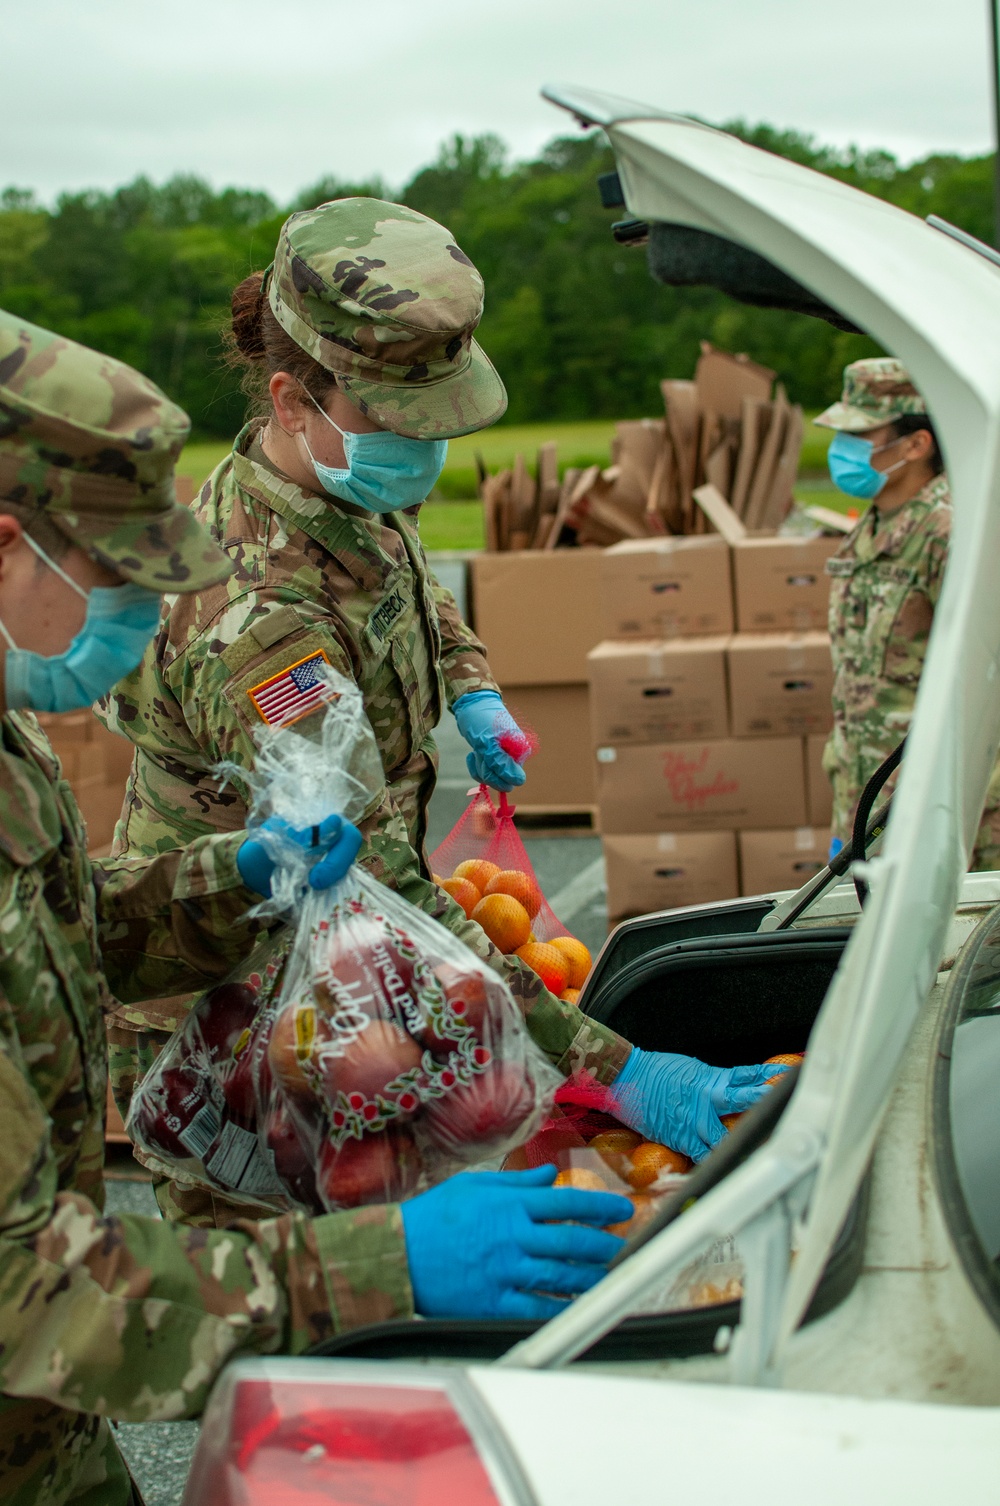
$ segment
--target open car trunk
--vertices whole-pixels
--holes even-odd
[[[717,910],[644,917],[618,927],[586,989],[585,1010],[644,1049],[690,1054],[719,1067],[761,1061],[777,1053],[803,1051],[849,935],[849,927],[756,934],[737,931],[712,936],[703,933],[730,912]],[[312,1353],[373,1359],[442,1358],[473,1361],[495,1359],[542,1325],[525,1321],[432,1320],[388,1323],[356,1330],[326,1342]],[[741,1302],[729,1301],[685,1310],[631,1316],[600,1340],[583,1356],[592,1361],[667,1359],[712,1352],[718,1329],[739,1324]],[[829,1311],[849,1293],[862,1265],[868,1185],[867,1178],[852,1204],[806,1316],[807,1322]],[[730,920],[758,924],[761,902],[739,908]]]

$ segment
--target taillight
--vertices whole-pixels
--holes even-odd
[[[184,1506],[382,1506],[500,1506],[509,1493],[498,1494],[478,1448],[453,1399],[447,1379],[424,1377],[418,1369],[401,1384],[398,1369],[382,1383],[376,1367],[364,1366],[345,1377],[347,1366],[320,1360],[239,1362],[223,1374],[206,1413],[184,1499]]]

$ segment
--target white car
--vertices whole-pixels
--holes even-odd
[[[764,275],[865,329],[905,362],[933,412],[955,498],[952,549],[891,820],[879,855],[853,867],[869,894],[862,910],[852,882],[813,888],[810,906],[773,895],[651,916],[620,926],[605,946],[580,1004],[644,1047],[686,1051],[723,1064],[809,1047],[798,1081],[776,1090],[691,1178],[697,1196],[557,1318],[545,1325],[415,1322],[349,1333],[317,1358],[236,1362],[224,1372],[211,1399],[185,1498],[189,1506],[292,1503],[607,1506],[610,1502],[876,1504],[1000,1501],[1000,874],[965,874],[1000,730],[1000,271],[988,255],[882,201],[696,123],[608,96],[554,89],[547,96],[611,137],[627,211],[653,227],[651,265],[676,226],[710,233],[723,260],[757,252]],[[714,1264],[737,1265],[744,1298],[678,1309],[677,1290]]]

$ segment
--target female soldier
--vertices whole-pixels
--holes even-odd
[[[507,400],[501,381],[473,336],[484,306],[482,278],[445,228],[404,206],[355,197],[292,215],[284,224],[271,268],[244,281],[233,294],[233,346],[268,400],[202,489],[196,511],[236,566],[228,582],[177,601],[139,672],[120,684],[108,708],[108,722],[137,744],[114,852],[150,855],[246,822],[245,789],[220,790],[213,770],[222,758],[252,767],[256,729],[295,723],[306,736],[321,722],[323,689],[314,667],[325,661],[357,682],[383,759],[385,787],[362,821],[364,866],[458,936],[507,977],[537,1043],[566,1074],[584,1067],[608,1084],[625,1068],[635,1126],[701,1156],[724,1134],[718,1114],[754,1100],[764,1079],[757,1067],[719,1073],[696,1062],[644,1053],[549,993],[526,966],[497,952],[479,927],[430,879],[421,853],[437,762],[432,732],[447,704],[471,748],[470,773],[501,789],[513,788],[524,774],[497,744],[497,723],[509,720],[480,644],[460,619],[454,600],[432,577],[417,532],[417,510],[443,469],[447,438],[483,428],[502,416]],[[157,1008],[121,1007],[110,1024],[112,1079],[120,1106],[183,1016],[183,1000],[167,1001]],[[164,1211],[190,1219],[216,1216],[201,1193],[158,1188]]]

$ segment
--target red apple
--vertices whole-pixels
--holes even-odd
[[[330,975],[316,984],[316,1001],[327,1014],[335,1015],[349,1008],[375,1019],[390,1016],[402,1025],[414,1008],[414,971],[417,949],[404,933],[396,934],[369,915],[350,918],[329,936],[324,964]]]
[[[264,1134],[265,1142],[273,1157],[276,1173],[294,1201],[311,1212],[319,1212],[322,1206],[317,1189],[316,1174],[309,1155],[300,1138],[288,1109],[284,1104],[278,1103],[266,1120]]]
[[[431,1138],[438,1147],[460,1160],[477,1161],[497,1152],[505,1143],[516,1136],[535,1105],[535,1084],[522,1066],[494,1061],[468,1083],[454,1087],[441,1098],[428,1101],[425,1105],[424,1123]]]
[[[269,1034],[266,1059],[274,1080],[291,1099],[307,1101],[313,1097],[314,1089],[306,1071],[306,1063],[318,1063],[320,1050],[332,1037],[328,1021],[313,1004],[293,1002],[286,1005],[274,1018]]]
[[[257,995],[250,987],[237,983],[224,983],[209,991],[198,1003],[196,1015],[209,1059],[213,1066],[220,1066],[229,1061],[242,1034],[252,1026],[257,1010]]]
[[[401,1200],[414,1191],[419,1181],[421,1165],[417,1147],[410,1131],[404,1127],[391,1126],[376,1134],[363,1136],[360,1140],[348,1139],[338,1150],[327,1140],[321,1150],[317,1176],[320,1196],[330,1210]]]
[[[331,1099],[340,1091],[346,1096],[357,1093],[370,1100],[401,1074],[419,1066],[422,1053],[416,1042],[396,1025],[384,1020],[374,1020],[361,1031],[342,1054],[334,1055],[328,1046],[321,1059],[324,1081]]]
[[[197,1115],[213,1101],[211,1079],[194,1065],[186,1064],[164,1068],[157,1083],[141,1088],[131,1123],[137,1138],[151,1150],[171,1158],[186,1159],[203,1152],[214,1137],[218,1127],[218,1113],[213,1124],[207,1125],[212,1116],[208,1113],[192,1133],[191,1126]]]
[[[433,971],[444,990],[446,1002],[458,1021],[469,1026],[478,1040],[483,1041],[489,1033],[490,1011],[489,989],[487,982],[480,974],[464,972],[448,964],[441,964]],[[429,1018],[426,1004],[421,1002],[421,1013],[427,1021],[420,1033],[420,1042],[437,1056],[446,1056],[454,1049],[456,1038],[447,1034],[447,1027],[441,1028]]]
[[[245,1128],[253,1128],[257,1118],[253,1051],[248,1043],[222,1080],[222,1091],[229,1117]]]

